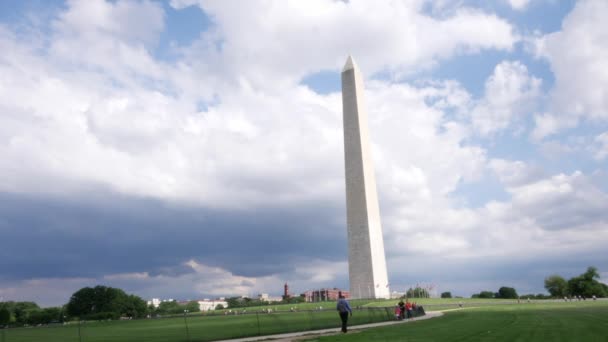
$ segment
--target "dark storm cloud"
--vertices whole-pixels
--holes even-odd
[[[149,275],[153,277],[157,276],[161,276],[176,277],[188,274],[195,273],[195,270],[190,266],[186,264],[175,265],[177,266],[167,267],[161,267],[148,271]]]
[[[97,277],[109,274],[133,272],[149,272],[153,275],[178,275],[192,272],[191,268],[181,264],[191,259],[210,266],[220,267],[242,276],[260,276],[293,271],[295,261],[316,258],[331,260],[344,260],[346,256],[346,229],[335,220],[341,210],[321,203],[295,208],[283,207],[235,211],[214,210],[191,206],[170,205],[159,201],[105,193],[101,196],[97,190],[94,195],[68,199],[56,197],[37,197],[4,193],[0,194],[0,278],[15,280],[48,277]]]

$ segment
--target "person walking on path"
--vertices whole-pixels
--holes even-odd
[[[349,315],[352,316],[352,310],[348,302],[343,295],[340,295],[338,300],[337,303],[336,308],[339,313],[341,319],[342,325],[342,332],[345,333],[347,332],[347,323]]]

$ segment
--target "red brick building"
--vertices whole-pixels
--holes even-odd
[[[306,291],[303,295],[305,298],[305,302],[334,301],[338,299],[340,294],[344,296],[347,300],[351,297],[349,291],[342,290],[337,288],[330,289],[324,288],[324,289],[312,290]]]

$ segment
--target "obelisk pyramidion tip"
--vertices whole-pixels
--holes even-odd
[[[349,55],[345,65],[344,65],[342,72],[348,71],[346,70],[354,69],[356,68],[356,64],[352,56],[350,55]]]

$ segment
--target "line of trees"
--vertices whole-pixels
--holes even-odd
[[[504,286],[499,288],[498,292],[486,291],[481,291],[480,293],[474,294],[470,297],[473,298],[489,298],[512,299],[518,299],[519,297],[516,290],[513,288]]]
[[[410,287],[406,292],[406,297],[409,298],[430,298],[430,295],[427,289],[418,286],[414,288]]]
[[[291,296],[278,301],[270,301],[261,300],[256,298],[240,297],[233,297],[225,298],[229,308],[242,308],[258,306],[264,306],[280,304],[296,304],[305,302],[305,298],[302,296]]]
[[[148,307],[150,315],[156,316],[157,315],[172,315],[181,314],[185,312],[200,312],[200,307],[197,301],[191,301],[184,305],[180,305],[177,301],[162,301],[156,309],[152,304]]]
[[[61,307],[40,308],[35,302],[0,302],[0,327],[11,324],[18,325],[31,325],[55,323],[59,323],[72,319],[85,319],[89,320],[110,319],[117,319],[121,317],[138,318],[157,315],[180,314],[186,311],[191,312],[200,312],[198,302],[192,301],[185,305],[181,305],[175,301],[161,303],[158,308],[148,306],[144,300],[138,296],[126,294],[123,290],[99,285],[93,288],[89,287],[82,288],[74,293],[67,304]],[[585,273],[567,280],[559,275],[551,275],[544,279],[544,284],[551,297],[558,298],[569,296],[579,296],[586,298],[608,296],[608,285],[599,282],[600,277],[597,268],[592,266],[587,268]],[[227,298],[228,307],[244,307],[303,301],[302,297],[293,297],[286,301],[270,303],[256,299],[236,297]],[[485,291],[472,295],[472,298],[492,298],[515,299],[520,298],[514,288],[503,286],[497,292]],[[406,296],[410,298],[429,298],[428,290],[420,287],[407,289]],[[531,295],[522,296],[528,298],[542,299],[550,297],[542,294]],[[451,298],[452,294],[448,292],[443,292],[441,298]]]
[[[75,319],[95,320],[106,319],[117,319],[121,317],[139,318],[145,317],[151,313],[145,301],[138,296],[126,294],[123,290],[104,286],[97,286],[93,288],[86,287],[79,290],[74,293],[67,304],[61,307],[40,308],[36,303],[27,301],[19,302],[12,301],[0,302],[0,327],[10,325],[20,326],[59,323]]]
[[[567,280],[560,276],[555,274],[549,276],[544,280],[545,288],[553,297],[561,298],[569,296],[580,296],[584,298],[590,298],[594,296],[599,297],[604,297],[608,296],[608,285],[599,282],[600,277],[597,268],[591,266],[587,268],[585,273]]]
[[[559,275],[551,275],[544,279],[545,288],[551,295],[539,294],[528,294],[519,296],[514,288],[508,287],[501,287],[498,292],[484,291],[472,295],[471,298],[496,298],[511,299],[524,298],[537,299],[560,298],[578,296],[585,298],[598,297],[608,297],[608,285],[599,282],[600,277],[597,268],[590,266],[583,274],[570,278],[568,281]],[[448,298],[449,292],[442,293],[442,298]]]
[[[65,317],[65,312],[64,308],[60,307],[40,308],[35,302],[19,302],[10,301],[6,302],[0,302],[0,327],[11,324],[22,325],[32,325],[56,323],[60,323],[64,321]]]

